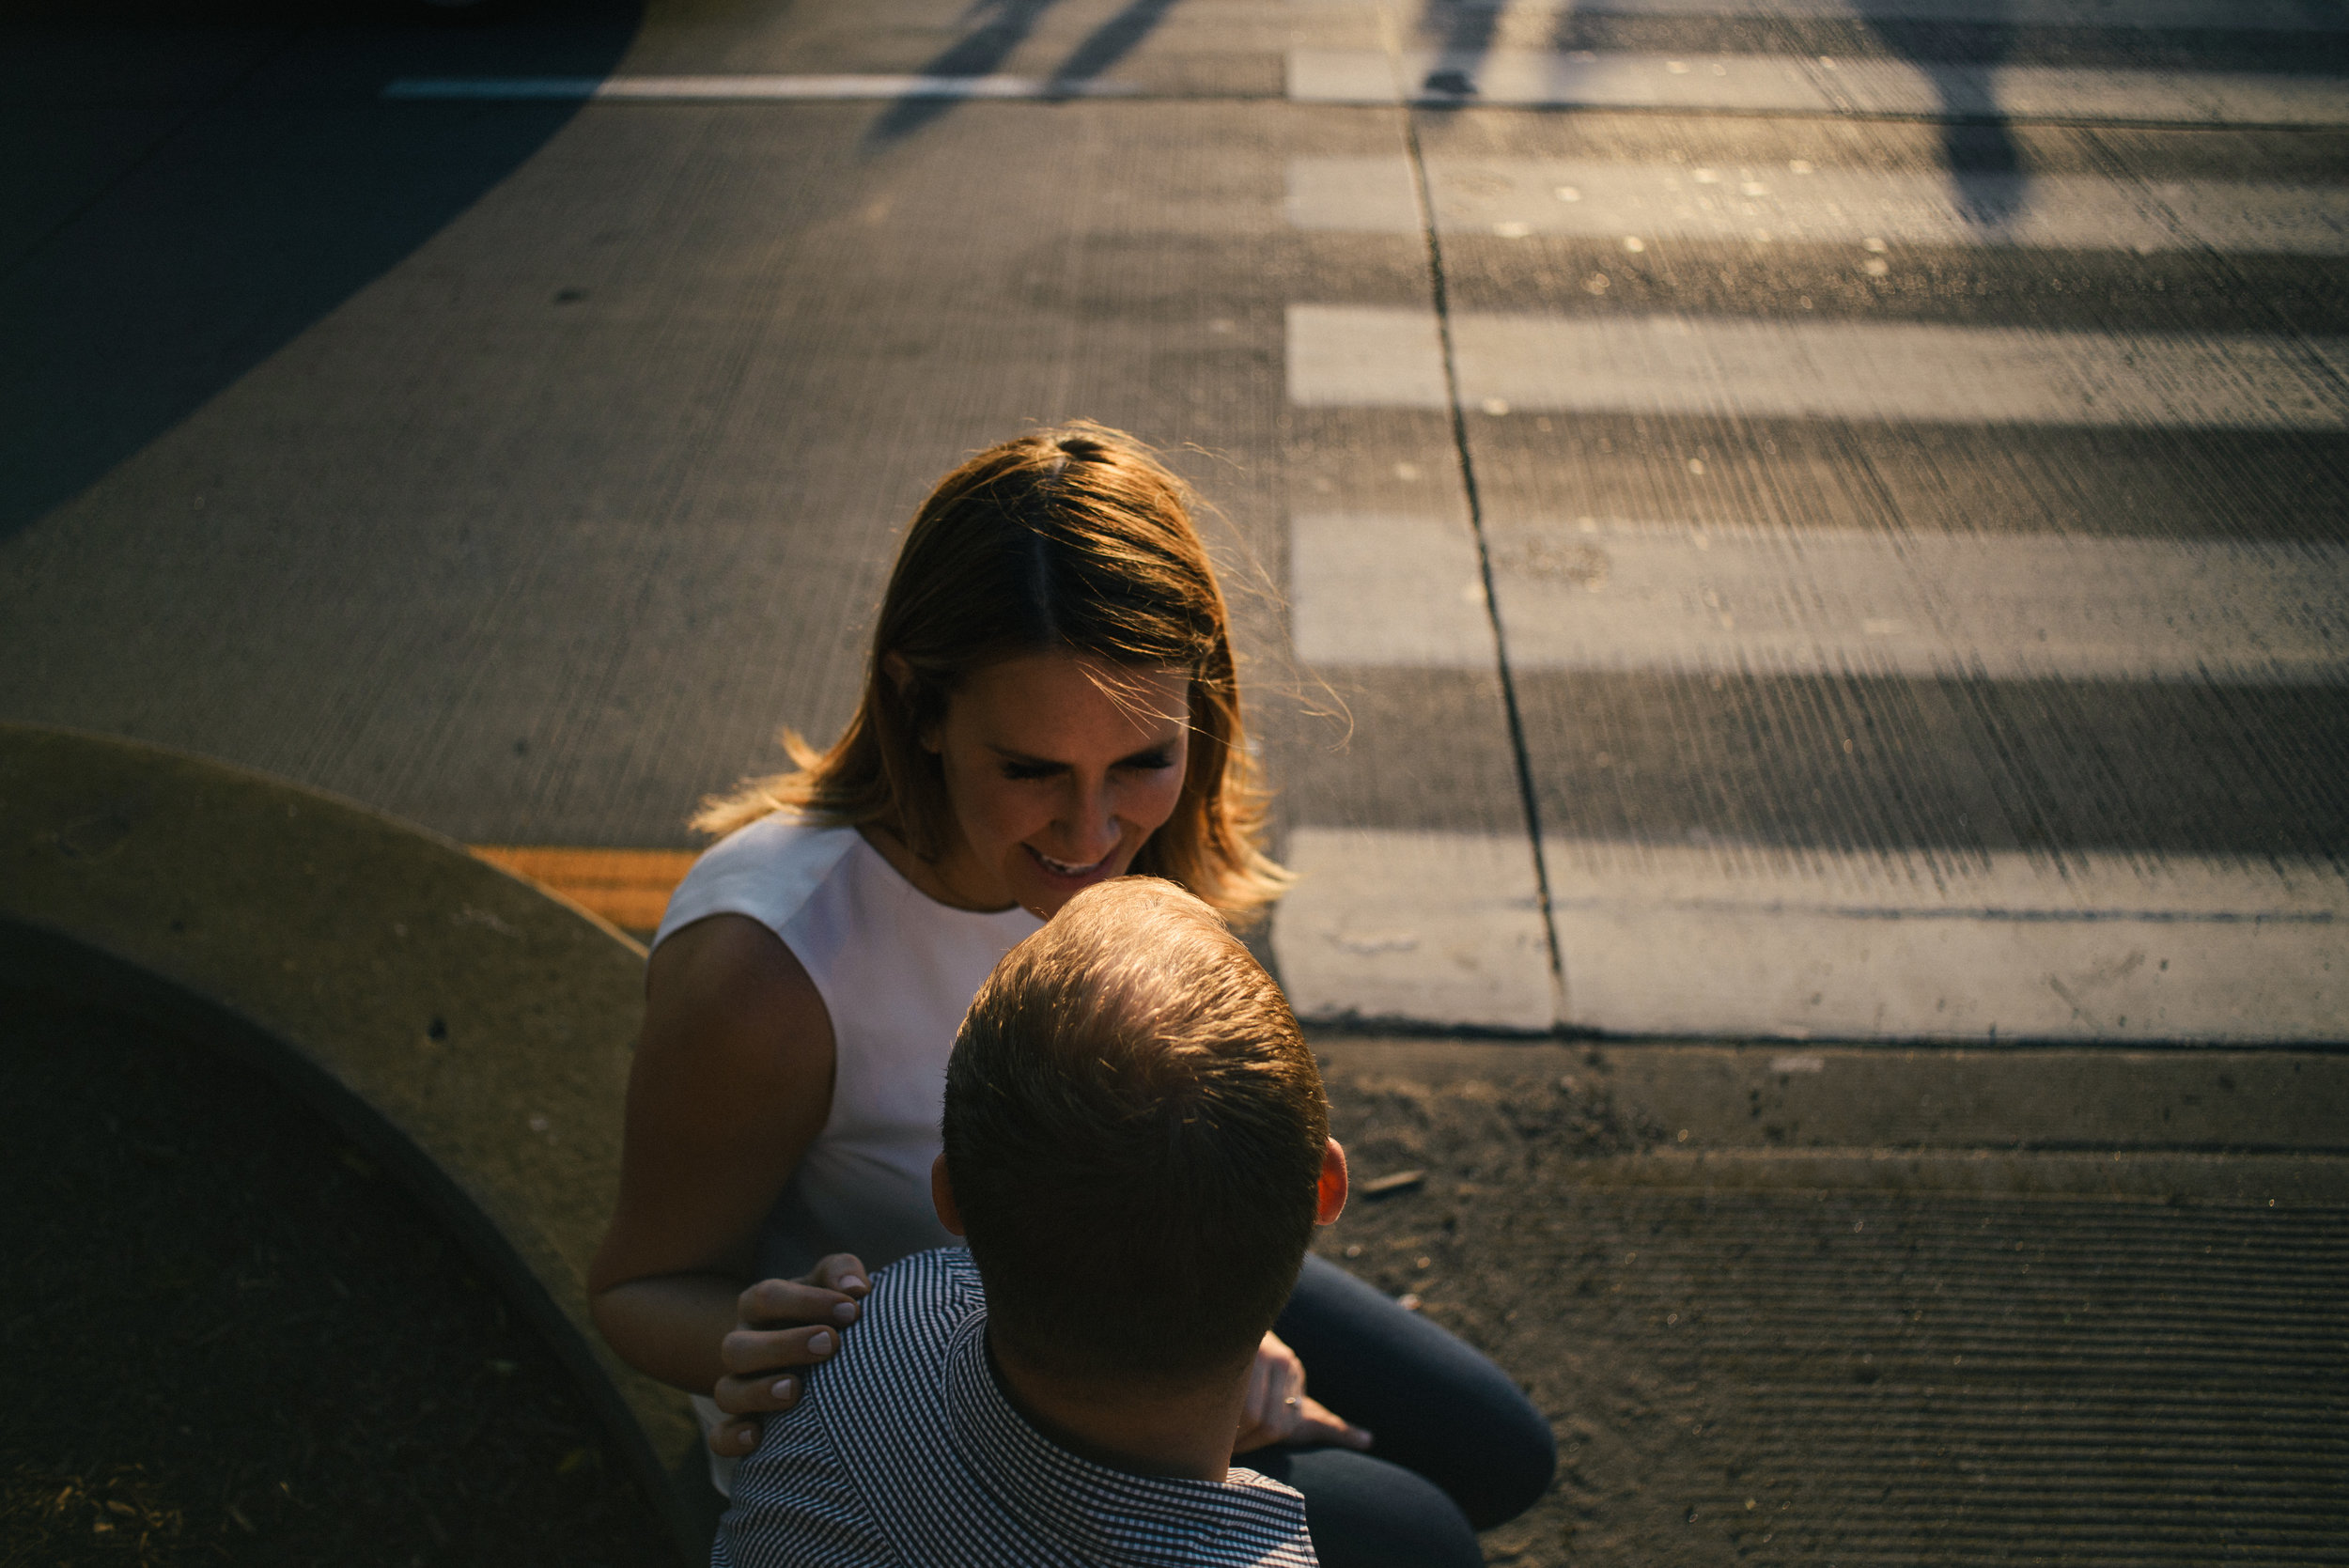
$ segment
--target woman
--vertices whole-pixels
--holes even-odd
[[[1177,479],[1125,436],[1083,423],[999,444],[946,476],[913,520],[883,598],[861,706],[835,746],[820,754],[786,735],[798,769],[708,804],[695,825],[722,835],[672,897],[648,966],[646,1019],[630,1080],[620,1202],[589,1279],[597,1323],[616,1352],[646,1373],[696,1394],[719,1479],[757,1439],[756,1416],[786,1408],[854,1316],[865,1267],[950,1241],[929,1206],[944,1064],[964,1010],[999,957],[1086,885],[1132,872],[1173,878],[1239,924],[1258,916],[1288,879],[1259,849],[1263,808],[1247,756],[1226,608]],[[1546,1485],[1555,1458],[1546,1422],[1482,1356],[1332,1266],[1314,1260],[1260,1358],[1239,1445],[1249,1465],[1297,1485],[1326,1563],[1480,1561],[1470,1533],[1522,1511]]]

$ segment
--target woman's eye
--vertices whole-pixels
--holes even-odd
[[[1128,759],[1118,766],[1136,770],[1152,771],[1160,770],[1172,766],[1173,757],[1171,751],[1152,753]]]

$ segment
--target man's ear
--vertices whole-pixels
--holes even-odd
[[[931,1188],[934,1208],[942,1226],[951,1234],[960,1236],[966,1234],[951,1185],[945,1156],[942,1152],[934,1158],[931,1174]]]
[[[1335,1138],[1326,1139],[1322,1166],[1317,1184],[1316,1224],[1325,1226],[1334,1222],[1342,1214],[1349,1191],[1349,1177],[1346,1153]]]

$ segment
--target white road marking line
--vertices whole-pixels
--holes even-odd
[[[1665,847],[1553,838],[1545,844],[1566,984],[1568,1023],[1614,1032],[1838,1038],[2183,1040],[2328,1040],[2349,1034],[2349,883],[2336,867],[2256,857],[1958,855],[1946,852],[1848,853],[1742,846]]]
[[[2349,1025],[2349,881],[2336,866],[2263,857],[1835,851],[1744,845],[1665,846],[1554,837],[1547,841],[1556,926],[1566,969],[1563,1013],[1554,1002],[1528,846],[1514,836],[1416,831],[1303,828],[1293,834],[1288,857],[1303,877],[1276,916],[1272,945],[1300,1016],[1540,1031],[1553,1020],[1610,1032],[1821,1039],[2278,1041],[2341,1039]]]
[[[1499,658],[1474,539],[1465,520],[1376,514],[1299,514],[1291,521],[1292,638],[1300,655],[1310,661],[1483,669],[1497,669]],[[1347,658],[1346,653],[1371,651],[1377,657]]]
[[[1290,835],[1286,862],[1301,877],[1276,912],[1271,939],[1283,982],[1299,1016],[1312,1019],[1387,1019],[1536,1032],[1551,1029],[1559,1016],[1530,839],[1473,833],[1299,828]]]
[[[1286,308],[1285,355],[1288,398],[1300,406],[1443,409],[1448,398],[1440,329],[1433,311],[1409,308],[1292,304]]]
[[[1470,409],[2022,425],[2332,430],[2349,427],[2349,339],[2288,340],[2248,334],[2080,333],[1913,323],[1776,321],[1672,316],[1567,318],[1536,314],[1461,313],[1451,323],[1461,400]],[[1292,305],[1288,313],[1289,396],[1302,406],[1443,407],[1440,344],[1430,312],[1408,308]]]
[[[1873,239],[1888,245],[2130,250],[2140,254],[2201,247],[2231,254],[2349,255],[2349,186],[2305,186],[2203,181],[2123,181],[2079,176],[1952,176],[1804,167],[1516,160],[1430,160],[1427,171],[1439,228],[1448,234],[1561,235],[1585,239],[1859,244]],[[1302,158],[1289,164],[1287,211],[1292,225],[1312,230],[1416,234],[1422,219],[1409,164],[1401,158]]]
[[[1513,668],[1589,670],[1751,668],[1787,674],[1878,673],[1920,677],[2207,679],[2263,684],[2338,684],[2349,679],[2349,549],[2328,545],[2089,538],[2043,535],[1900,536],[1860,530],[1734,530],[1608,524],[1495,528],[1495,577]]]
[[[1405,102],[1672,110],[1688,113],[1775,113],[2206,125],[2330,125],[2349,123],[2349,85],[2341,78],[2015,65],[1921,64],[1889,58],[1506,51],[1474,54],[1297,48],[1288,53],[1288,93],[1297,101],[1377,105]]]
[[[1019,100],[1126,96],[1136,90],[1129,85],[1099,80],[1059,81],[1004,76],[841,75],[686,75],[617,77],[404,78],[391,82],[381,91],[384,99],[412,101],[873,101],[915,98]]]
[[[1472,2],[1444,7],[1451,13],[1494,11],[1534,20],[1584,16],[1829,19],[1954,22],[2014,26],[2332,32],[2349,30],[2349,8],[2294,0],[1513,0],[1480,5]],[[1300,4],[1365,8],[1361,0],[1296,0]]]
[[[2331,545],[2089,538],[2046,535],[1901,536],[1860,530],[1663,525],[1590,520],[1491,523],[1494,580],[1512,669],[1592,672],[1750,670],[1774,674],[2216,681],[2272,685],[2349,683],[2349,549]],[[1471,541],[1438,520],[1299,518],[1292,559],[1293,639],[1299,658],[1313,666],[1492,668],[1496,658],[1481,602],[1452,586],[1476,567]]]
[[[1423,221],[1411,164],[1403,157],[1291,158],[1286,170],[1285,217],[1291,227],[1310,231],[1392,234],[1417,234]],[[1429,161],[1431,180],[1436,164]],[[1444,224],[1439,201],[1439,224]]]

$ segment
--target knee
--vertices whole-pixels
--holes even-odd
[[[1298,1488],[1306,1498],[1308,1529],[1322,1568],[1481,1568],[1484,1559],[1470,1520],[1444,1490],[1414,1471],[1346,1450],[1312,1450],[1283,1453],[1278,1469],[1266,1468]]]
[[[1473,1463],[1462,1468],[1473,1479],[1458,1500],[1475,1529],[1492,1529],[1524,1513],[1548,1491],[1556,1471],[1557,1449],[1551,1426],[1535,1406],[1520,1393],[1491,1413],[1481,1433]]]

